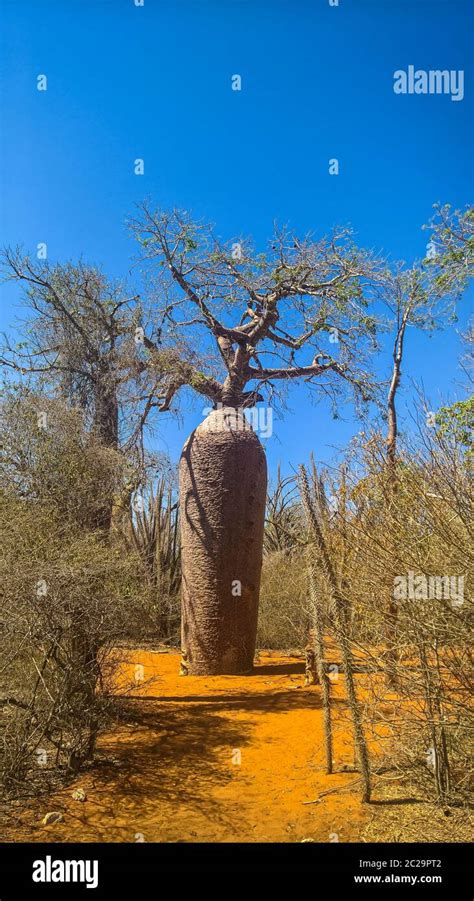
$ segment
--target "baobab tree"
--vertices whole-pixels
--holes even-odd
[[[138,295],[131,295],[121,283],[109,281],[98,268],[79,263],[51,264],[47,261],[34,259],[19,248],[5,248],[0,256],[0,264],[3,281],[16,283],[22,290],[22,304],[27,314],[20,330],[22,340],[14,345],[4,336],[1,357],[1,364],[21,377],[26,377],[42,390],[61,398],[69,407],[84,411],[86,426],[96,441],[113,451],[127,453],[137,473],[131,481],[139,481],[140,460],[143,456],[143,427],[154,406],[158,382],[152,380],[149,370],[141,370],[137,363],[136,340],[136,324],[141,315]],[[104,495],[101,513],[90,525],[90,529],[100,529],[107,535],[111,524],[113,497]]]
[[[150,281],[148,321],[143,325],[146,356],[141,365],[161,377],[160,409],[168,411],[179,390],[189,388],[208,399],[213,410],[185,443],[180,464],[180,497],[182,544],[182,627],[183,673],[238,673],[252,668],[255,643],[262,551],[266,477],[265,454],[256,433],[248,427],[244,410],[264,401],[274,402],[280,387],[301,378],[309,388],[325,393],[334,405],[346,388],[358,399],[367,400],[373,388],[365,366],[366,355],[375,344],[376,321],[369,311],[373,278],[379,265],[371,253],[358,249],[348,229],[335,230],[329,237],[316,240],[310,236],[300,239],[286,229],[276,229],[267,252],[257,253],[247,238],[221,243],[209,225],[194,222],[186,212],[159,212],[144,203],[130,225],[141,246],[140,260]]]

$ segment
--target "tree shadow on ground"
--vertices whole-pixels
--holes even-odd
[[[154,696],[128,695],[126,701],[144,703],[151,701],[160,703],[161,710],[165,710],[167,704],[185,705],[190,704],[195,717],[205,716],[220,706],[227,710],[239,710],[260,713],[266,713],[287,712],[298,709],[321,709],[321,698],[318,690],[311,690],[296,687],[288,690],[276,690],[263,693],[259,691],[231,691],[227,693],[220,691],[214,695],[204,694]],[[332,707],[345,706],[346,702],[341,698],[335,698],[331,700]],[[140,716],[138,712],[134,715]]]
[[[318,686],[306,689],[301,686],[282,688],[276,683],[266,690],[254,689],[250,682],[248,690],[242,689],[242,683],[233,691],[231,679],[228,687],[209,696],[209,683],[200,695],[195,681],[192,687],[194,694],[175,696],[124,696],[116,698],[116,724],[99,740],[97,764],[87,773],[87,802],[84,806],[70,803],[70,788],[55,799],[55,808],[64,810],[65,823],[71,824],[65,840],[64,826],[47,827],[47,839],[51,841],[134,841],[136,834],[143,833],[147,841],[160,840],[160,834],[176,835],[176,840],[189,836],[190,823],[202,822],[202,816],[214,825],[216,833],[231,836],[241,829],[248,775],[233,763],[233,752],[238,749],[244,753],[253,736],[256,715],[286,713],[300,709],[317,710],[322,707]],[[34,840],[44,840],[44,833],[36,827]],[[237,782],[233,792],[224,791],[231,782]],[[240,713],[238,720],[229,715],[229,710]],[[341,700],[335,699],[334,704],[344,704]],[[282,666],[274,668],[281,674]]]
[[[124,698],[118,701],[116,728],[101,738],[98,749],[100,757],[90,775],[94,784],[86,809],[67,808],[67,820],[93,840],[134,840],[134,834],[143,833],[147,840],[159,840],[161,821],[166,822],[166,834],[175,810],[178,816],[177,835],[186,834],[186,817],[202,816],[231,835],[240,823],[245,792],[246,774],[233,764],[233,751],[238,748],[242,753],[250,742],[255,725],[255,714],[286,712],[300,708],[320,709],[319,691],[295,689],[280,691],[232,691],[219,694],[152,698],[148,697]],[[238,777],[235,800],[221,792]],[[228,716],[229,709],[242,714],[237,721]]]
[[[255,722],[250,719],[230,720],[226,711],[235,710],[252,714],[286,712],[300,708],[318,709],[322,706],[318,692],[294,690],[277,692],[239,692],[201,696],[161,697],[158,702],[148,697],[128,698],[120,702],[116,731],[107,735],[100,743],[100,752],[106,756],[95,768],[94,797],[100,798],[101,792],[108,796],[108,809],[101,812],[101,817],[112,818],[122,808],[126,808],[130,821],[143,822],[145,809],[158,811],[162,805],[172,804],[205,815],[209,821],[233,829],[241,816],[243,782],[234,802],[228,798],[221,800],[214,794],[235,778],[237,772],[232,760],[233,749],[243,749],[250,743]],[[115,803],[110,807],[111,789]],[[116,762],[109,761],[112,754]]]
[[[251,724],[244,722],[234,724],[215,711],[195,707],[188,709],[164,702],[157,710],[156,705],[141,699],[139,707],[127,701],[120,718],[123,724],[134,729],[110,734],[101,745],[101,752],[112,753],[119,766],[103,761],[98,768],[103,776],[113,775],[117,789],[122,795],[132,794],[136,799],[143,798],[152,804],[159,800],[184,805],[210,812],[212,788],[218,780],[222,785],[232,778],[232,748],[243,748],[250,739]],[[228,747],[228,767],[222,764],[222,749]]]
[[[298,674],[303,675],[305,671],[305,665],[304,661],[299,661],[283,664],[279,663],[271,664],[256,665],[253,671],[244,675],[251,677],[267,675],[271,675],[273,676]]]

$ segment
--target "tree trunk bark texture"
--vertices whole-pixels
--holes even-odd
[[[245,673],[252,670],[255,649],[262,557],[267,478],[266,460],[263,448],[241,411],[229,406],[211,412],[192,434],[183,448],[180,463],[180,510],[182,553],[182,627],[183,673],[200,675]]]

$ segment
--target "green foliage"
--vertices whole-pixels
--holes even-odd
[[[443,292],[458,294],[462,293],[469,281],[474,275],[474,207],[469,206],[462,210],[457,209],[453,210],[449,204],[436,204],[434,208],[436,212],[430,223],[424,227],[431,231],[431,237],[428,256],[423,263],[434,272],[438,289]]]
[[[447,437],[453,439],[459,444],[467,449],[467,454],[472,457],[473,453],[472,447],[473,443],[474,425],[474,396],[472,396],[463,401],[459,401],[449,406],[442,407],[437,413],[435,420],[438,432],[441,437]]]

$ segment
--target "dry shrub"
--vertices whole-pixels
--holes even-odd
[[[0,650],[0,762],[5,787],[12,792],[31,774],[46,773],[51,765],[75,771],[93,755],[96,738],[109,702],[100,692],[100,683],[113,643],[140,619],[141,563],[136,555],[124,556],[122,548],[110,541],[107,533],[95,527],[123,479],[124,461],[119,454],[104,447],[85,431],[80,411],[67,410],[61,402],[22,390],[7,396],[1,412],[4,436],[0,490],[0,536],[3,553],[0,565],[0,626],[2,640]],[[37,423],[40,411],[46,412],[46,422]]]
[[[35,766],[46,767],[54,765],[75,771],[93,755],[97,734],[112,701],[101,694],[100,685],[112,660],[110,653],[116,640],[123,634],[134,607],[135,571],[131,558],[124,559],[117,548],[111,548],[97,534],[69,534],[53,510],[4,497],[0,499],[2,544],[4,551],[0,572],[2,643],[0,663],[0,759],[6,788],[15,788]]]
[[[423,794],[443,804],[466,802],[472,770],[468,759],[473,733],[471,636],[472,628],[472,600],[469,580],[472,569],[472,522],[473,494],[466,448],[455,437],[421,427],[415,438],[399,450],[395,476],[388,478],[383,441],[375,434],[356,447],[335,483],[325,488],[340,501],[329,517],[322,509],[320,523],[340,594],[350,612],[344,627],[354,653],[374,675],[358,677],[364,688],[364,724],[376,754],[378,767],[387,767],[416,783]],[[327,603],[329,631],[337,632]]]
[[[297,553],[289,554],[282,550],[265,555],[263,563],[257,641],[257,646],[261,648],[288,649],[302,649],[306,644],[309,625],[307,576],[301,555]]]

